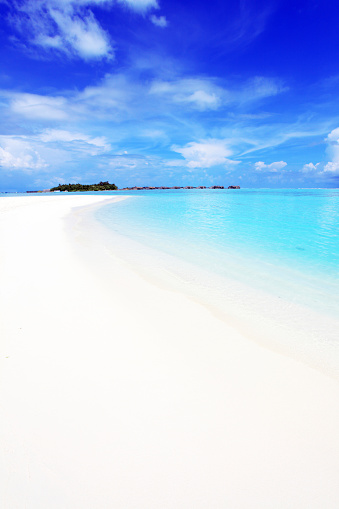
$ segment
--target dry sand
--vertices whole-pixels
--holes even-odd
[[[0,269],[1,401],[0,428],[1,464],[0,508],[7,509],[244,509],[306,508],[337,509],[339,504],[339,384],[337,380],[298,362],[258,345],[184,295],[157,287],[143,278],[124,261],[106,251],[104,245],[94,245],[76,218],[83,213],[80,208],[72,212],[75,221],[65,220],[73,208],[103,202],[104,196],[59,196],[0,198]]]

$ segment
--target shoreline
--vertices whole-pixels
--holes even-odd
[[[163,507],[184,509],[228,506],[240,509],[283,507],[337,508],[339,497],[337,478],[339,473],[339,384],[336,380],[301,363],[260,346],[186,296],[152,284],[112,252],[109,241],[95,244],[86,228],[86,218],[93,208],[111,200],[112,196],[76,196],[5,198],[18,201],[1,209],[0,232],[4,241],[0,253],[2,267],[0,296],[1,336],[6,341],[1,350],[2,389],[1,442],[1,475],[6,481],[2,506],[35,509],[73,507],[105,509],[109,507],[157,509]]]
[[[104,245],[108,257],[101,265],[109,264],[109,256],[127,262],[128,266],[147,281],[159,287],[177,294],[183,294],[192,301],[207,308],[216,318],[231,326],[247,338],[268,349],[303,363],[339,380],[339,345],[336,332],[339,327],[339,322],[333,314],[325,313],[326,309],[320,309],[296,302],[292,295],[286,297],[278,286],[280,275],[269,290],[260,288],[246,281],[223,276],[219,273],[215,273],[204,267],[131,238],[129,234],[124,235],[108,227],[89,211],[80,216],[79,227],[85,229],[93,244]],[[244,257],[238,264],[238,269],[235,274],[243,272],[242,264],[248,262]],[[290,279],[290,285],[302,284],[296,273],[297,281]]]

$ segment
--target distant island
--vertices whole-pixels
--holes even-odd
[[[75,184],[60,184],[56,187],[50,188],[50,192],[74,192],[97,191],[106,191],[118,190],[118,188],[115,184],[111,184],[107,181],[105,182],[99,182],[98,184],[94,184],[84,185],[79,183]]]
[[[41,191],[26,191],[30,193],[35,192],[75,192],[98,191],[123,191],[146,190],[177,190],[182,189],[186,190],[197,189],[224,189],[224,186],[220,186],[216,185],[206,188],[206,186],[200,186],[196,187],[192,186],[187,186],[183,187],[179,186],[168,187],[164,186],[156,187],[141,187],[137,186],[131,187],[127,187],[120,189],[114,184],[110,184],[107,180],[106,182],[100,182],[97,184],[79,184],[81,183],[73,184],[60,184],[56,187],[55,187]],[[240,186],[231,185],[226,189],[240,189]]]
[[[178,187],[180,186],[167,187],[163,186],[159,187],[140,187],[136,186],[132,187],[126,187],[121,189],[122,191],[139,190],[177,190],[182,189],[186,190],[197,189],[224,189],[224,186],[220,186],[214,185],[216,186],[211,186],[208,188],[205,186],[200,186],[196,187],[192,186]],[[240,186],[228,186],[228,189],[240,189]]]

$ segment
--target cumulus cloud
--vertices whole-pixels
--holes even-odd
[[[165,16],[161,16],[151,15],[150,18],[151,22],[155,25],[162,28],[166,27],[168,24],[167,20]]]
[[[189,168],[206,168],[230,162],[228,158],[232,153],[230,149],[227,146],[224,140],[209,139],[199,142],[191,142],[183,147],[172,146],[172,150],[182,155],[186,161],[186,166]]]
[[[283,161],[274,162],[270,164],[267,164],[261,161],[259,161],[254,164],[256,170],[259,171],[264,171],[266,172],[275,173],[279,171],[286,166],[287,166],[287,163]]]
[[[339,163],[339,128],[336,128],[331,131],[327,137],[326,140],[328,144],[327,153],[329,154],[330,158],[333,163]]]
[[[48,166],[46,162],[42,158],[38,152],[30,143],[22,139],[18,139],[14,137],[6,136],[0,136],[0,166],[10,170],[37,170]]]
[[[337,162],[329,162],[325,165],[322,173],[325,174],[326,174],[329,176],[334,176],[339,175],[339,161]]]
[[[315,164],[311,162],[310,163],[304,164],[304,165],[301,171],[303,172],[301,173],[313,173],[317,171],[320,163],[317,163]]]
[[[328,135],[325,140],[327,143],[327,148],[326,152],[331,160],[324,165],[323,170],[319,174],[320,176],[325,177],[337,177],[339,174],[339,128],[334,128]]]
[[[327,137],[327,141],[332,145],[339,145],[339,127],[332,130]]]
[[[315,164],[311,162],[306,164],[302,167],[301,172],[305,174],[310,174],[313,176],[317,176],[321,178],[336,177],[339,175],[339,128],[334,128],[328,135],[325,139],[327,146],[326,152],[331,160],[326,163],[319,163],[319,162]]]
[[[36,170],[56,167],[60,168],[73,162],[90,157],[98,157],[102,156],[106,157],[111,150],[111,146],[105,137],[100,136],[96,137],[85,133],[75,132],[59,129],[46,129],[41,132],[29,135],[14,136],[10,135],[4,135],[0,136],[0,166],[7,169],[26,171]]]

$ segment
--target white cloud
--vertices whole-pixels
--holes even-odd
[[[313,164],[311,161],[310,163],[304,164],[304,165],[301,171],[303,172],[301,173],[313,173],[317,171],[320,164],[320,163]]]
[[[334,128],[328,135],[325,140],[328,144],[326,152],[331,160],[324,165],[323,170],[319,174],[320,176],[325,177],[335,177],[339,175],[339,128]]]
[[[273,163],[269,164],[265,164],[263,161],[259,161],[256,163],[254,163],[254,166],[257,171],[264,171],[272,173],[276,173],[281,170],[287,166],[287,162],[286,164],[285,161],[277,161]]]
[[[286,166],[287,166],[287,163],[283,161],[274,162],[270,164],[266,164],[261,161],[259,161],[254,164],[256,170],[259,171],[263,171],[275,173],[279,171]]]
[[[322,174],[326,174],[325,173],[332,175],[331,176],[339,175],[339,161],[337,162],[328,162],[325,166],[323,170]]]
[[[339,127],[332,130],[327,137],[327,141],[331,143],[334,143],[335,145],[339,145]]]
[[[230,149],[226,146],[226,142],[223,140],[210,139],[199,142],[191,142],[183,147],[172,146],[173,151],[181,154],[185,158],[187,168],[206,168],[230,162],[228,158],[232,153]]]
[[[50,9],[49,14],[58,27],[60,34],[51,38],[43,39],[41,36],[36,39],[36,44],[43,44],[51,46],[51,41],[53,46],[65,51],[67,49],[85,59],[95,59],[105,57],[113,57],[112,48],[110,44],[108,36],[99,25],[92,13],[88,14],[85,18],[78,15],[65,13],[57,9]]]
[[[10,169],[22,170],[25,171],[56,167],[60,169],[67,164],[78,162],[80,159],[85,160],[90,156],[98,156],[105,155],[111,151],[111,146],[105,137],[94,137],[84,133],[55,129],[47,129],[38,134],[15,136],[7,135],[0,136],[0,166]]]
[[[39,135],[40,140],[46,143],[67,143],[73,145],[73,148],[78,150],[87,152],[91,155],[96,155],[100,153],[107,152],[111,150],[111,146],[107,141],[105,137],[91,137],[88,135],[81,133],[77,133],[64,130],[54,129],[48,129]]]
[[[95,112],[101,111],[104,114],[108,112],[111,117],[113,111],[111,110],[127,112],[135,98],[140,103],[140,95],[142,92],[136,83],[131,83],[124,75],[119,74],[115,75],[107,75],[101,84],[94,86],[89,86],[77,95],[77,104],[84,104],[87,110]]]
[[[59,49],[63,47],[63,41],[61,37],[59,35],[51,36],[44,34],[40,34],[36,37],[35,42],[36,44],[46,48],[50,48]]]
[[[155,8],[155,9],[159,8],[159,6],[157,0],[118,0],[119,3],[124,4],[135,11],[144,12],[150,9]]]
[[[304,164],[304,165],[301,171],[302,173],[306,173],[313,174],[313,176],[325,177],[337,177],[339,174],[339,128],[334,128],[328,135],[325,139],[327,146],[326,152],[331,160],[324,164],[319,162],[315,164],[311,163]]]
[[[97,86],[86,87],[83,91],[67,91],[64,96],[55,96],[13,92],[0,90],[1,103],[13,114],[23,116],[31,121],[60,122],[69,122],[73,124],[79,120],[90,124],[96,120],[105,118],[114,121],[128,118],[129,113],[133,114],[138,108],[142,109],[144,103],[140,104],[140,97],[147,94],[143,87],[131,82],[121,75],[108,76]]]
[[[200,110],[215,110],[224,105],[249,103],[248,102],[260,100],[264,98],[276,95],[288,89],[277,81],[263,77],[256,77],[236,87],[228,88],[223,87],[217,84],[215,79],[197,78],[189,78],[172,81],[154,81],[151,86],[150,93],[164,96],[175,103],[187,103]]]
[[[0,166],[12,170],[34,170],[41,169],[48,166],[46,162],[42,159],[40,155],[28,141],[8,136],[2,136],[0,139]]]
[[[208,79],[190,78],[170,82],[160,81],[153,82],[150,89],[150,94],[162,95],[176,103],[189,103],[198,110],[217,109],[221,102],[221,98],[224,94],[223,90]]]
[[[111,58],[115,55],[107,33],[102,28],[90,8],[93,4],[97,6],[114,3],[110,0],[37,0],[33,1],[27,0],[19,4],[14,4],[18,9],[13,11],[12,19],[14,24],[21,37],[24,36],[31,44],[42,47],[47,50],[56,50],[71,56],[77,56],[86,60]]]
[[[327,153],[329,154],[331,161],[335,163],[339,163],[339,128],[337,128],[332,130],[329,134],[326,139],[326,141],[328,144]]]
[[[201,109],[206,109],[210,108],[213,109],[217,107],[219,103],[219,99],[217,95],[214,93],[210,93],[210,94],[203,90],[197,90],[186,98],[187,102],[190,102],[196,104]]]
[[[166,27],[168,24],[167,20],[165,16],[161,16],[151,15],[150,18],[151,22],[155,25],[162,28]]]
[[[10,106],[12,111],[31,119],[65,120],[68,116],[67,111],[67,102],[65,98],[61,97],[57,97],[43,96],[35,94],[19,93],[15,94],[10,94]]]

